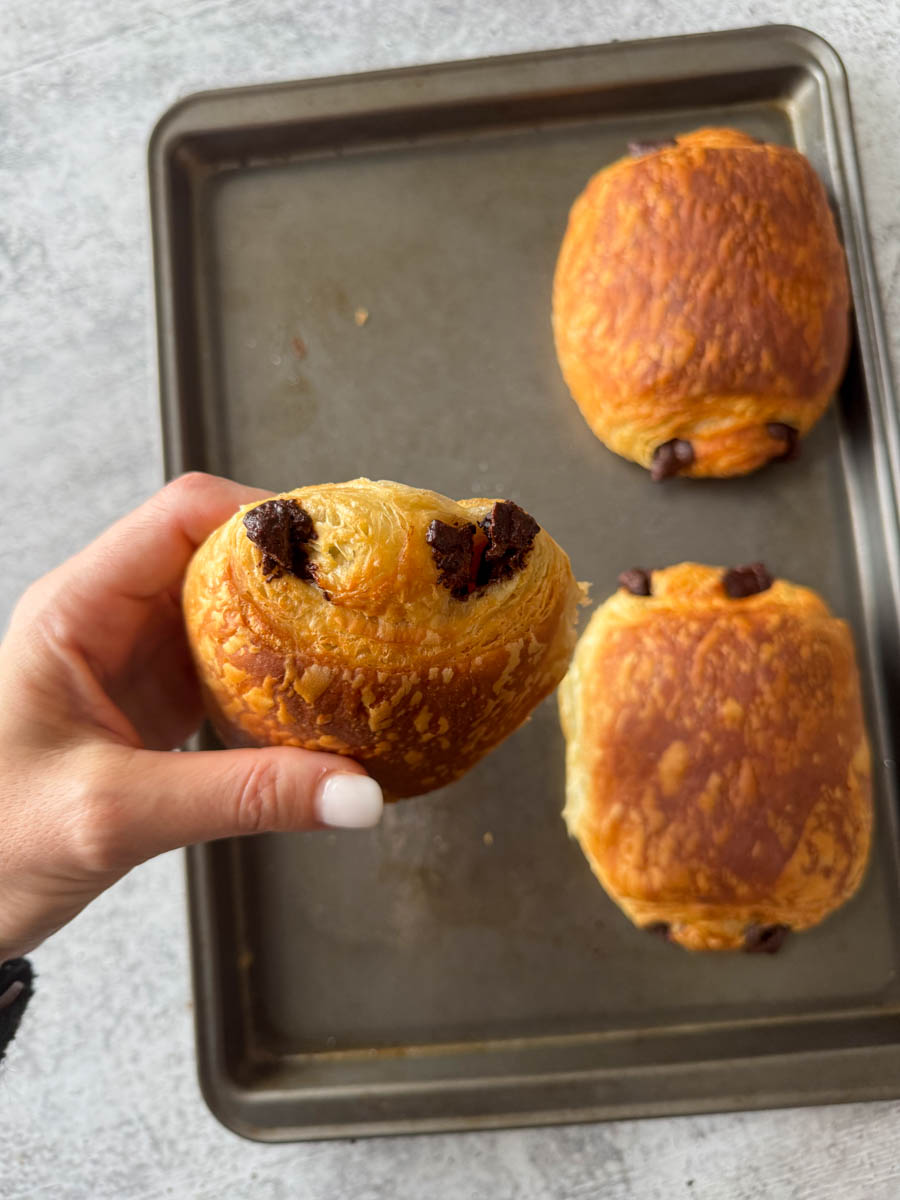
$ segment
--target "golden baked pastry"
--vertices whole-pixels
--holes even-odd
[[[702,129],[666,143],[633,146],[633,155],[597,172],[574,203],[558,259],[553,290],[553,325],[558,357],[566,383],[593,432],[614,452],[649,468],[656,480],[672,475],[727,476],[747,473],[774,459],[793,457],[800,439],[819,419],[842,376],[847,357],[849,292],[845,262],[823,186],[805,156],[792,149],[763,142],[731,129]]]
[[[580,594],[565,553],[529,515],[509,500],[471,499],[457,503],[436,493],[391,482],[356,481],[305,487],[241,509],[199,547],[187,571],[183,600],[188,635],[213,725],[227,746],[281,744],[335,752],[358,759],[393,798],[428,792],[459,777],[524,721],[536,704],[555,688],[565,671],[575,642],[574,617]]]
[[[872,826],[870,754],[863,721],[859,681],[850,631],[812,590],[770,577],[761,563],[729,570],[686,563],[660,570],[624,572],[617,592],[597,609],[580,641],[558,696],[568,753],[565,819],[603,887],[633,922],[690,949],[776,950],[787,931],[815,925],[852,895],[864,875]]]

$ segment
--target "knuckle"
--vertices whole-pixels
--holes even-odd
[[[179,476],[166,485],[163,491],[177,498],[194,496],[208,489],[214,477],[201,471],[190,471]]]
[[[275,828],[278,824],[278,818],[284,792],[284,782],[282,769],[274,757],[264,757],[254,763],[239,792],[237,803],[236,824],[240,834],[254,834]]]
[[[22,593],[11,614],[9,627],[11,631],[19,632],[28,626],[40,631],[50,627],[55,610],[53,603],[56,597],[56,591],[52,574],[42,577],[30,583]]]
[[[103,769],[102,763],[96,762],[81,768],[70,787],[69,853],[76,869],[90,875],[105,875],[122,871],[133,865],[127,852],[127,803],[120,790],[113,785],[110,772]]]
[[[25,615],[29,615],[40,610],[44,603],[48,590],[48,580],[46,576],[33,580],[22,593],[14,611]]]
[[[144,510],[151,521],[163,515],[188,509],[197,502],[199,498],[208,492],[215,477],[199,471],[191,471],[176,477],[154,494],[146,503]]]

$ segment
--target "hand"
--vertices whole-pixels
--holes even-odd
[[[0,962],[33,949],[133,866],[163,851],[200,841],[264,831],[373,825],[381,818],[382,798],[378,785],[351,759],[293,748],[171,753],[199,724],[203,710],[185,636],[180,606],[181,577],[196,546],[240,505],[268,495],[216,477],[194,474],[177,479],[81,552],[29,588],[14,611],[0,653]]]

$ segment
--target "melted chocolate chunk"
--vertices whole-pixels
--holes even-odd
[[[480,524],[487,537],[488,543],[479,565],[476,583],[480,586],[510,577],[523,567],[540,526],[524,509],[510,501],[497,501],[489,514]]]
[[[762,562],[755,563],[734,567],[725,572],[723,579],[723,585],[726,592],[731,598],[745,598],[768,590],[774,582],[772,577]]]
[[[774,954],[780,949],[790,931],[790,927],[783,924],[776,924],[765,926],[751,924],[745,931],[743,950],[748,953],[761,953]]]
[[[441,584],[449,589],[453,598],[465,600],[476,589],[511,576],[523,567],[540,527],[527,512],[511,501],[495,502],[489,515],[479,523],[487,542],[476,565],[474,538],[477,530],[475,524],[452,525],[436,519],[432,521],[426,533],[426,541],[431,548]]]
[[[465,599],[469,595],[472,572],[473,543],[476,527],[471,523],[456,526],[434,519],[426,532],[426,541],[431,548],[438,571],[440,583],[449,590],[454,598]]]
[[[243,521],[248,537],[262,552],[261,569],[267,582],[279,577],[286,571],[302,580],[313,580],[314,574],[307,556],[307,543],[317,538],[311,516],[293,499],[274,499],[260,504],[245,514]]]
[[[652,596],[651,579],[651,572],[637,567],[622,572],[618,577],[618,585],[633,595],[647,597]]]
[[[694,452],[691,443],[686,440],[676,438],[662,444],[655,451],[651,466],[651,478],[655,483],[675,475],[684,467],[690,466],[694,460]]]
[[[772,438],[785,443],[785,448],[783,452],[775,457],[774,461],[789,461],[797,458],[800,451],[800,442],[798,432],[796,428],[788,424],[780,422],[768,422],[765,429]]]
[[[657,921],[643,927],[644,931],[667,941],[669,940],[670,926],[668,922],[661,921]]]
[[[663,139],[646,141],[630,141],[628,144],[628,153],[633,157],[638,157],[655,152],[659,150],[677,146],[676,140],[672,138]]]

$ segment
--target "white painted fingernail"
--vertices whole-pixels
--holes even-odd
[[[374,826],[380,821],[383,809],[383,798],[381,789],[375,780],[367,776],[347,773],[329,774],[319,788],[315,804],[316,816],[320,823],[335,828],[366,828]]]

